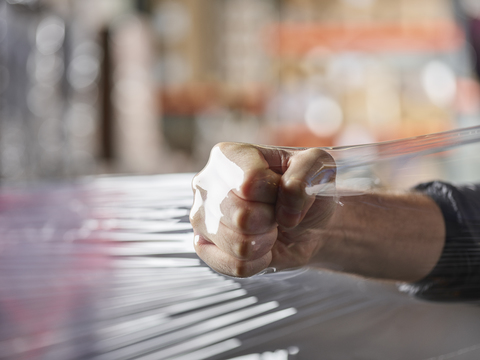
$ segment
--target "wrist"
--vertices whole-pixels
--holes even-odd
[[[322,245],[319,249],[312,264],[319,267],[371,277],[403,281],[416,281],[427,275],[439,258],[444,242],[444,228],[442,215],[434,202],[430,199],[422,195],[407,193],[400,194],[388,193],[379,194],[370,193],[362,195],[345,197],[341,199],[341,205],[337,207],[322,233]]]
[[[318,246],[310,261],[310,265],[320,268],[337,271],[345,271],[344,259],[348,257],[347,252],[350,250],[348,246],[347,232],[348,230],[343,224],[342,212],[343,203],[340,202],[341,205],[337,205],[322,229],[317,230],[314,234],[318,242]]]

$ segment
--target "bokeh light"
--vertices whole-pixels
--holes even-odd
[[[327,137],[335,135],[341,127],[343,119],[342,111],[339,105],[332,98],[318,96],[310,101],[307,106],[305,114],[305,120],[308,127],[314,134],[323,137]]]
[[[445,64],[439,61],[432,61],[426,65],[422,72],[422,83],[428,96],[433,103],[440,106],[448,106],[454,100],[456,89],[456,78],[452,69]]]
[[[476,84],[478,36],[476,32],[477,10],[476,1],[463,0],[455,9],[449,0],[430,2],[355,0],[263,0],[227,0],[198,2],[183,0],[131,0],[73,1],[69,4],[51,0],[36,1],[7,1],[0,17],[0,48],[5,56],[0,56],[0,92],[5,98],[4,123],[17,116],[23,117],[26,139],[37,139],[14,147],[24,149],[27,158],[34,163],[37,158],[55,165],[49,176],[59,178],[105,172],[134,173],[197,171],[205,164],[211,147],[218,141],[241,141],[287,146],[331,146],[356,142],[390,140],[477,124],[479,111],[470,84]],[[64,149],[61,157],[45,151],[46,138],[58,143],[47,148]],[[47,175],[36,165],[23,173],[41,178]],[[81,165],[75,158],[85,158],[89,154],[89,166]]]
[[[36,46],[39,52],[44,55],[49,55],[54,53],[58,51],[62,46],[64,40],[65,34],[65,24],[60,18],[49,16],[39,22],[38,28],[36,32]]]

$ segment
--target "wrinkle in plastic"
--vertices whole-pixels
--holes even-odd
[[[88,187],[69,193],[57,187],[36,192],[2,190],[0,197],[0,254],[2,271],[0,295],[0,353],[4,359],[155,359],[207,359],[260,358],[316,359],[321,354],[322,359],[348,359],[355,355],[370,359],[403,359],[478,358],[479,308],[465,304],[431,304],[399,293],[393,284],[305,268],[243,279],[233,279],[216,274],[193,256],[192,229],[188,221],[188,212],[192,203],[191,174],[171,174],[158,176],[95,178]],[[361,197],[341,195],[339,199],[348,208],[348,200]],[[221,206],[222,216],[228,216],[227,209]],[[316,150],[304,154],[322,154]],[[241,158],[231,158],[235,164]],[[204,204],[196,214],[202,214]],[[319,165],[312,156],[311,163]],[[221,233],[221,223],[216,234]]]

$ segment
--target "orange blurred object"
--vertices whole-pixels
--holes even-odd
[[[291,24],[277,24],[267,28],[266,36],[268,49],[275,55],[302,55],[317,47],[324,47],[334,51],[396,52],[449,51],[458,49],[465,42],[465,36],[461,28],[451,21],[431,21],[433,22],[411,23],[325,24]]]
[[[473,115],[477,114],[480,110],[480,86],[478,82],[473,79],[469,78],[459,78],[457,81],[457,94],[455,104],[457,112],[464,115]]]
[[[163,114],[188,116],[198,114],[210,108],[217,106],[221,106],[236,110],[241,110],[253,114],[262,114],[263,112],[268,93],[264,88],[259,86],[242,89],[232,90],[218,84],[206,84],[198,83],[181,86],[159,89],[159,98]]]
[[[297,123],[298,124],[283,125],[270,130],[270,142],[274,145],[292,147],[329,147],[334,145],[333,137],[319,137],[312,133],[305,124]]]

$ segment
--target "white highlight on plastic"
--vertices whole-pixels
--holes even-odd
[[[199,175],[193,180],[193,187],[195,191],[194,203],[191,212],[192,218],[200,208],[204,205],[206,230],[210,234],[216,234],[219,226],[220,220],[223,215],[220,206],[223,200],[227,197],[229,192],[234,189],[239,190],[244,178],[244,172],[240,167],[226,157],[221,151],[219,147],[214,147],[211,152],[209,162]],[[202,197],[201,190],[205,191],[205,201]]]
[[[154,360],[167,358],[171,359],[176,355],[190,351],[216,343],[248,332],[295,315],[297,311],[294,307],[289,308],[257,317],[216,330],[207,333],[167,348],[136,358],[139,360]]]
[[[292,355],[294,355],[298,354],[300,350],[299,349],[297,346],[292,346],[288,348],[288,353]]]
[[[246,355],[229,359],[230,360],[288,360],[288,356],[289,354],[287,350],[277,350],[273,352],[268,351],[260,354],[260,353]]]
[[[190,352],[182,356],[175,357],[171,360],[181,360],[202,359],[206,359],[226,352],[235,348],[241,347],[242,342],[238,339],[230,339],[223,342],[206,347],[193,352]]]
[[[325,183],[308,186],[304,189],[308,196],[309,195],[324,196],[333,196],[337,193],[336,192],[335,184],[330,182],[329,183]]]
[[[258,353],[245,355],[229,359],[230,360],[288,360],[289,355],[295,355],[299,353],[299,348],[295,346],[292,346],[287,349],[279,349],[273,352],[269,351],[262,353]]]

